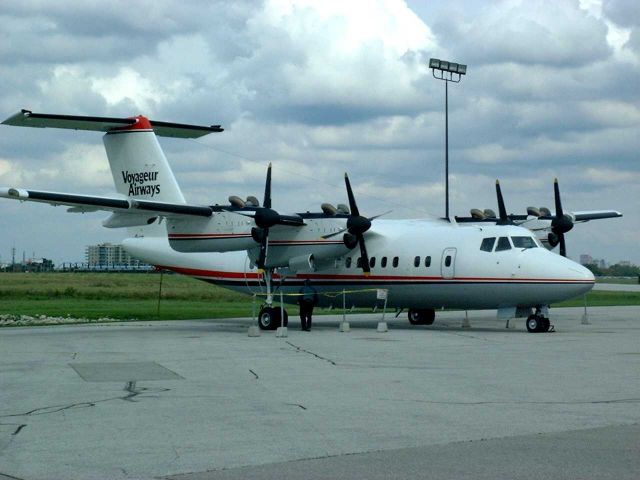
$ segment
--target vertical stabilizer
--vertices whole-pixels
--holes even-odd
[[[185,203],[185,200],[149,121],[144,117],[135,117],[138,121],[133,125],[107,133],[104,137],[104,143],[116,189],[120,193],[127,196],[143,199],[176,203]]]

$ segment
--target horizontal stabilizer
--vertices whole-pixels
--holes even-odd
[[[65,115],[35,113],[24,109],[2,122],[5,125],[41,128],[55,128],[109,132],[131,129],[139,121],[139,117],[123,118]],[[155,134],[161,136],[179,138],[198,138],[213,132],[220,132],[224,130],[220,125],[200,126],[149,120]]]

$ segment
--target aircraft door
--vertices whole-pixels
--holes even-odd
[[[455,275],[455,266],[456,248],[446,248],[443,252],[441,262],[441,273],[442,277],[446,279],[452,279]]]

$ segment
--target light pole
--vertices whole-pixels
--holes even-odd
[[[466,75],[467,65],[460,64],[433,58],[429,60],[429,66],[432,70],[433,77],[445,81],[445,195],[446,219],[449,220],[449,169],[448,146],[448,82],[460,83],[462,75]]]

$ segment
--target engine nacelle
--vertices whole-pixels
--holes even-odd
[[[294,257],[289,260],[288,268],[293,272],[298,273],[307,273],[316,271],[316,264],[313,253],[308,255],[305,255]]]
[[[114,212],[106,219],[102,221],[102,225],[107,228],[117,228],[141,226],[149,225],[159,217],[142,214],[126,213]]]

